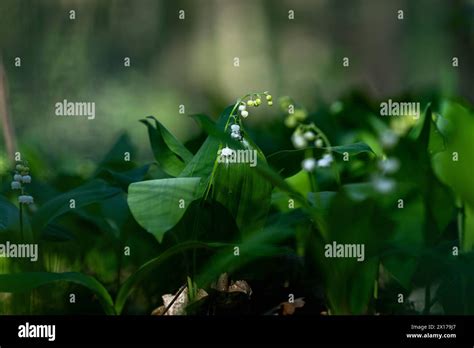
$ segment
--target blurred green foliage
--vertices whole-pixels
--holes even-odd
[[[194,155],[156,121],[156,128],[145,121],[155,159],[152,165],[124,160],[122,150],[129,137],[122,136],[87,179],[58,172],[52,181],[33,180],[31,194],[37,197],[35,208],[26,211],[25,224],[32,232],[25,237],[18,236],[18,208],[9,201],[15,197],[5,183],[0,206],[2,240],[25,240],[40,244],[40,263],[28,264],[2,259],[1,291],[14,293],[10,300],[3,302],[2,313],[30,312],[35,313],[97,311],[101,304],[105,314],[146,313],[159,304],[159,294],[174,291],[191,277],[199,287],[208,289],[221,273],[230,272],[234,278],[243,276],[251,285],[274,272],[264,266],[269,259],[300,270],[282,274],[277,271],[266,286],[271,288],[289,281],[299,284],[302,294],[328,308],[331,314],[396,313],[412,313],[411,301],[397,302],[399,292],[408,297],[416,288],[430,289],[423,311],[428,314],[435,304],[440,305],[444,313],[471,313],[473,306],[468,295],[474,279],[471,264],[473,231],[469,222],[472,197],[469,192],[469,166],[462,163],[467,149],[472,149],[472,139],[460,136],[459,129],[467,129],[474,116],[469,105],[436,98],[426,106],[423,116],[400,131],[400,125],[392,119],[375,120],[373,103],[359,94],[352,94],[340,100],[341,107],[336,110],[327,105],[308,115],[308,122],[316,122],[338,146],[331,147],[336,157],[332,170],[323,168],[310,175],[298,168],[303,150],[290,150],[288,129],[282,121],[255,128],[244,127],[243,132],[255,135],[256,145],[269,134],[280,134],[277,145],[284,149],[272,154],[260,152],[268,161],[259,160],[256,168],[231,172],[236,183],[255,179],[259,188],[269,186],[270,190],[238,190],[238,196],[227,188],[229,177],[215,174],[220,170],[233,171],[233,165],[216,165],[218,148],[224,144],[236,148],[244,146],[223,131],[230,112],[227,107],[217,124],[202,115],[195,118],[209,135]],[[392,192],[379,192],[371,179],[384,155],[400,159],[401,167],[394,177],[396,185]],[[348,258],[327,259],[323,247],[333,242],[365,244],[365,262]],[[77,290],[77,284],[90,290],[89,305],[75,309],[65,301],[51,307],[48,300]],[[398,144],[389,148],[382,146],[380,135],[387,130],[398,131]],[[180,154],[181,170],[170,176],[169,161]],[[30,165],[33,173],[49,163],[33,158]],[[375,154],[362,139],[372,139],[383,153]],[[30,292],[29,301],[17,297],[16,292]],[[452,161],[452,151],[459,151],[460,161]],[[240,209],[249,214],[239,222]],[[76,208],[70,209],[70,198],[76,199]],[[318,191],[311,190],[312,174]],[[451,300],[463,295],[461,303]]]
[[[355,314],[401,314],[428,313],[473,314],[474,187],[471,178],[474,122],[472,80],[474,26],[472,1],[325,1],[316,1],[310,8],[305,1],[241,1],[220,0],[190,1],[48,1],[4,0],[0,2],[0,57],[5,70],[8,107],[23,158],[28,161],[33,179],[28,191],[36,201],[22,212],[22,234],[16,193],[10,189],[12,166],[6,154],[0,152],[0,241],[38,242],[41,257],[35,264],[0,257],[0,314],[45,314],[66,313],[147,314],[162,304],[162,294],[174,293],[188,282],[212,292],[212,285],[224,271],[234,279],[246,279],[254,291],[250,313],[262,314],[287,299],[290,292],[306,298],[306,313]],[[224,144],[242,150],[242,144],[230,138],[225,127],[232,107],[223,108],[236,95],[244,94],[247,88],[272,90],[275,94],[298,96],[281,100],[284,111],[256,110],[241,128],[250,148],[258,151],[258,166],[216,166],[217,152]],[[332,147],[293,149],[291,123],[303,120],[314,123],[331,141]],[[54,104],[62,99],[92,101],[97,103],[96,120],[54,117]],[[424,111],[420,118],[379,118],[379,103],[387,99],[419,101]],[[366,245],[366,261],[324,258],[324,244],[334,241]],[[396,184],[393,191],[382,193],[373,185],[383,158],[397,158],[401,167],[391,178]],[[310,174],[300,169],[302,160],[309,154],[318,158],[328,151],[334,154],[334,164]],[[386,132],[396,133],[398,144],[388,149],[382,138]],[[394,15],[399,8],[406,9],[403,24]],[[205,112],[189,118],[178,112],[182,104],[186,113]],[[178,21],[177,10],[186,9],[186,21]],[[295,10],[297,21],[288,21],[288,8]],[[341,58],[350,57],[350,70],[342,67]],[[72,7],[78,14],[73,23],[67,16]],[[72,292],[81,300],[76,304],[67,301]],[[21,70],[14,66],[14,57],[22,57]],[[236,55],[242,59],[238,70],[232,63]],[[124,57],[131,57],[131,67],[123,67]],[[452,67],[452,57],[459,57],[459,67]],[[288,105],[295,105],[295,114],[288,115]],[[421,310],[413,304],[422,300]]]

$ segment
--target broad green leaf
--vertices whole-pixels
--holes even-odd
[[[223,131],[232,108],[232,106],[228,106],[223,112],[216,123],[204,115],[192,115],[192,116],[204,131],[209,135],[192,159],[186,166],[180,176],[198,176],[203,178],[208,177],[211,175],[216,158],[220,143],[218,135]]]
[[[327,211],[329,208],[333,199],[337,196],[337,192],[329,191],[322,191],[320,192],[309,192],[308,195],[308,201],[319,210],[323,212]]]
[[[224,111],[216,124],[204,115],[193,115],[193,117],[208,134],[214,134],[208,136],[206,140],[192,159],[186,166],[179,176],[182,177],[199,177],[203,178],[198,191],[200,196],[203,195],[207,187],[212,174],[220,145],[220,141],[216,135],[223,131],[224,127],[233,106],[229,106]]]
[[[132,169],[136,165],[131,161],[124,161],[124,153],[128,152],[130,153],[134,153],[135,149],[127,133],[124,133],[119,136],[117,140],[111,148],[104,157],[98,166],[95,174],[97,175],[101,170],[106,169],[114,171],[124,171]]]
[[[185,213],[178,223],[166,234],[162,244],[165,248],[180,242],[190,240],[194,240],[204,242],[232,242],[238,240],[239,236],[239,231],[237,226],[235,220],[226,207],[214,200],[197,199],[190,204]]]
[[[157,120],[153,116],[147,117],[155,121],[155,126],[147,119],[141,120],[147,127],[151,146],[156,160],[163,171],[172,176],[178,176],[185,166],[192,158],[192,154]]]
[[[112,298],[103,285],[98,282],[95,278],[81,273],[72,272],[60,273],[36,272],[27,272],[29,273],[7,274],[0,274],[0,292],[16,293],[19,292],[28,292],[38,287],[60,281],[65,281],[75,283],[84,286],[93,292],[98,298],[106,314],[113,315],[115,314]]]
[[[201,178],[196,177],[190,178],[173,178],[152,180],[134,183],[129,186],[128,203],[131,213],[139,224],[150,233],[154,235],[159,242],[161,242],[165,233],[170,229],[177,224],[184,214],[191,202],[199,198],[198,189]]]
[[[462,232],[463,236],[460,236],[461,244],[465,246],[463,248],[468,249],[470,245],[470,250],[472,250],[474,245],[474,206],[468,205],[466,205],[464,211],[464,228]]]
[[[429,104],[420,120],[408,136],[401,139],[391,155],[399,159],[401,166],[395,176],[398,183],[410,184],[414,185],[411,191],[422,195],[424,204],[428,208],[424,210],[424,240],[427,245],[433,245],[440,237],[453,216],[454,202],[454,198],[449,188],[442,183],[435,174],[433,167],[433,159],[444,152],[438,153],[433,156],[430,153],[430,140],[434,136],[433,129],[434,125],[431,106],[430,108]]]
[[[114,170],[105,169],[100,173],[99,177],[103,178],[112,184],[118,185],[125,191],[127,191],[128,187],[131,183],[136,182],[143,180],[149,169],[151,165],[148,164],[141,167],[139,167],[122,172],[112,171]]]
[[[439,287],[436,293],[436,298],[443,307],[444,314],[451,315],[471,315],[474,311],[474,297],[471,295],[474,288],[474,279],[472,276],[472,271],[474,268],[474,252],[460,254],[456,256],[449,255],[449,259],[443,260],[445,264],[442,270],[437,274],[441,275],[441,279],[439,283]]]
[[[250,163],[218,163],[212,183],[212,197],[226,207],[234,217],[239,228],[244,237],[251,231],[255,231],[259,228],[263,227],[270,207],[272,187],[271,183],[261,177]],[[256,167],[265,162],[265,158],[258,148],[249,145],[242,153],[248,156],[255,155]]]
[[[49,241],[54,241],[61,242],[73,240],[75,239],[75,237],[73,233],[59,225],[53,224],[55,223],[49,223],[43,230],[41,236],[42,239]]]
[[[302,166],[302,162],[305,157],[305,153],[306,149],[301,149],[299,150],[287,150],[279,151],[268,156],[267,160],[270,166],[276,170],[283,178],[287,178],[292,176],[296,174],[301,170]]]
[[[305,198],[291,185],[266,163],[261,163],[261,165],[257,166],[256,169],[260,176],[267,180],[275,187],[279,188],[280,190],[289,194],[303,205],[309,206],[308,205]]]
[[[374,154],[373,150],[366,144],[362,142],[358,142],[358,143],[351,144],[331,147],[330,150],[340,154],[348,153],[350,155],[357,155],[363,153],[367,153]]]
[[[440,114],[437,121],[438,128],[446,140],[446,151],[436,153],[433,157],[433,165],[437,176],[444,183],[450,186],[457,196],[468,206],[471,211],[474,210],[474,183],[472,179],[472,172],[474,160],[474,112],[459,104],[445,100],[441,107]],[[465,224],[465,229],[464,234],[461,238],[462,247],[464,251],[472,250],[474,246],[474,228],[473,224]]]
[[[289,211],[295,208],[298,208],[305,204],[310,203],[309,194],[311,191],[311,187],[310,178],[307,171],[301,170],[296,174],[283,180],[283,182],[291,189],[289,190],[281,189],[278,183],[272,193],[272,202],[273,206],[277,207],[279,211],[286,212],[284,211]],[[307,203],[304,197],[309,198]],[[295,199],[295,194],[299,197]]]
[[[431,112],[431,104],[428,104],[425,109],[421,114],[419,118],[414,126],[408,134],[408,137],[414,140],[418,140],[421,137],[420,141],[424,143],[428,143],[428,140],[430,127],[428,126],[431,122],[432,117]]]
[[[266,163],[265,157],[260,150],[245,133],[241,124],[241,131],[244,135],[244,142],[233,141],[228,134],[205,117],[197,114],[197,118],[201,125],[210,136],[218,139],[221,148],[227,146],[234,150],[237,154],[242,154],[240,163],[217,163],[219,146],[213,156],[210,156],[213,170],[210,175],[210,181],[212,198],[224,205],[234,217],[241,232],[244,236],[250,231],[263,227],[270,206],[272,185],[268,181],[263,179],[257,172],[255,168],[262,164]],[[223,115],[229,117],[230,113]],[[228,122],[225,119],[220,122]]]
[[[393,227],[391,223],[373,200],[366,200],[358,202],[353,201],[342,192],[333,197],[326,216],[328,223],[327,236],[310,242],[314,259],[321,268],[324,280],[325,291],[332,314],[366,314],[369,309],[369,305],[373,295],[374,284],[378,274],[379,256],[384,246],[383,241],[389,238]],[[326,250],[333,246],[333,241],[337,244],[352,244],[364,246],[363,261],[357,261],[357,257],[327,257]]]
[[[215,139],[211,137],[208,137],[203,144],[191,161],[188,164],[181,173],[179,177],[201,177],[202,180],[198,188],[199,196],[203,195],[208,185],[210,176],[213,170],[214,163],[219,147],[219,142]]]
[[[153,116],[146,117],[155,121],[155,126],[157,130],[160,134],[165,143],[171,151],[182,159],[184,163],[188,163],[192,159],[193,155],[187,148],[168,131],[161,122],[160,122]]]
[[[73,211],[70,207],[70,200],[75,199],[75,209],[78,209],[114,196],[122,192],[121,189],[109,186],[104,180],[93,180],[71,191],[62,194],[46,202],[36,213],[33,218],[32,223],[34,228],[39,231],[43,229],[47,224],[63,214]]]
[[[437,123],[442,117],[442,116],[436,114],[435,113],[433,122],[431,124],[431,128],[429,142],[429,153],[432,155],[446,150],[446,140],[438,128]]]
[[[409,291],[412,286],[412,278],[418,264],[417,259],[407,251],[418,248],[422,248],[424,243],[424,233],[423,228],[425,213],[425,208],[420,196],[416,200],[406,201],[403,209],[396,209],[392,216],[395,223],[395,228],[393,236],[388,242],[391,246],[392,252],[382,258],[382,262],[385,267],[399,284]]]

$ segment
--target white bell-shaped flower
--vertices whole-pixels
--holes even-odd
[[[319,139],[316,139],[315,144],[316,147],[318,148],[322,148],[323,146],[323,140],[321,138],[317,138]]]
[[[29,175],[23,175],[21,181],[24,183],[31,183],[31,176]]]
[[[221,150],[221,156],[228,157],[232,156],[233,155],[235,151],[232,149],[226,146],[226,147]]]
[[[375,190],[380,193],[385,194],[391,192],[395,187],[396,182],[392,179],[380,176],[377,176],[373,178],[372,183]]]
[[[231,131],[234,132],[239,132],[240,130],[240,126],[238,124],[235,124],[231,125]]]
[[[236,140],[240,140],[241,138],[241,137],[240,133],[232,132],[231,134],[231,138]]]
[[[400,164],[399,160],[397,158],[391,157],[379,162],[378,165],[379,169],[386,174],[393,174],[399,170]]]
[[[314,132],[310,131],[306,131],[303,135],[305,139],[309,141],[313,141],[315,139],[315,135]]]
[[[22,204],[32,204],[33,202],[33,197],[28,195],[20,195],[19,198],[19,203]]]
[[[303,148],[307,146],[307,142],[305,138],[302,135],[298,134],[294,134],[292,137],[292,141],[295,148]]]
[[[329,167],[333,161],[334,160],[332,155],[328,153],[326,154],[324,154],[322,158],[318,160],[317,165],[322,168]]]
[[[303,160],[302,165],[303,170],[310,172],[312,172],[316,167],[317,163],[315,159],[313,158],[305,158],[307,159]]]

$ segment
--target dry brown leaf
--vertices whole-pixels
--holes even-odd
[[[228,292],[242,292],[248,295],[249,296],[251,296],[252,292],[252,290],[247,282],[243,280],[239,280],[235,282],[231,282],[231,284],[228,289]]]
[[[303,298],[296,298],[293,303],[287,302],[285,302],[281,303],[282,313],[282,315],[293,315],[295,312],[297,308],[301,308],[304,306],[305,302]]]
[[[169,306],[175,298],[177,294],[166,294],[162,296],[163,301],[163,305],[155,309],[152,313],[152,315],[186,315],[185,309],[189,302],[188,297],[188,290],[187,285],[184,289],[176,299],[171,306]],[[196,300],[199,300],[209,295],[204,289],[199,289],[196,296]],[[170,307],[165,314],[165,311],[168,306]]]
[[[156,315],[158,316],[163,315],[164,312],[166,308],[164,305],[161,306],[152,311],[151,315]]]

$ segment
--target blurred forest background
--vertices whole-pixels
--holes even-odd
[[[392,0],[388,1],[374,0],[202,0],[198,1],[120,0],[0,0],[0,53],[5,72],[2,84],[6,97],[6,104],[20,149],[37,149],[39,153],[47,153],[51,162],[57,164],[54,170],[87,172],[93,168],[92,163],[103,156],[121,132],[126,130],[142,152],[149,151],[146,131],[138,120],[152,113],[183,141],[193,138],[198,131],[194,122],[177,110],[180,104],[185,105],[186,113],[205,113],[215,117],[218,111],[249,91],[269,90],[275,96],[289,95],[312,111],[322,101],[330,103],[357,87],[372,97],[387,99],[408,90],[435,90],[447,96],[456,95],[474,102],[474,92],[469,85],[474,75],[474,0]],[[71,101],[92,101],[96,103],[96,119],[56,117],[53,106],[64,99]],[[248,122],[260,122],[276,113],[267,108],[259,117],[254,117]],[[350,68],[342,67],[342,57],[350,57]],[[2,172],[7,170],[2,140]],[[452,57],[459,57],[459,68],[452,68]],[[69,10],[76,10],[76,20],[69,20]],[[124,57],[131,57],[131,67],[124,67]],[[20,68],[14,66],[15,56],[23,60]],[[397,19],[397,10],[404,10],[404,20]],[[185,10],[185,20],[178,19],[179,10]],[[240,67],[234,67],[234,57],[240,58]],[[290,10],[294,11],[294,20],[287,19]]]

